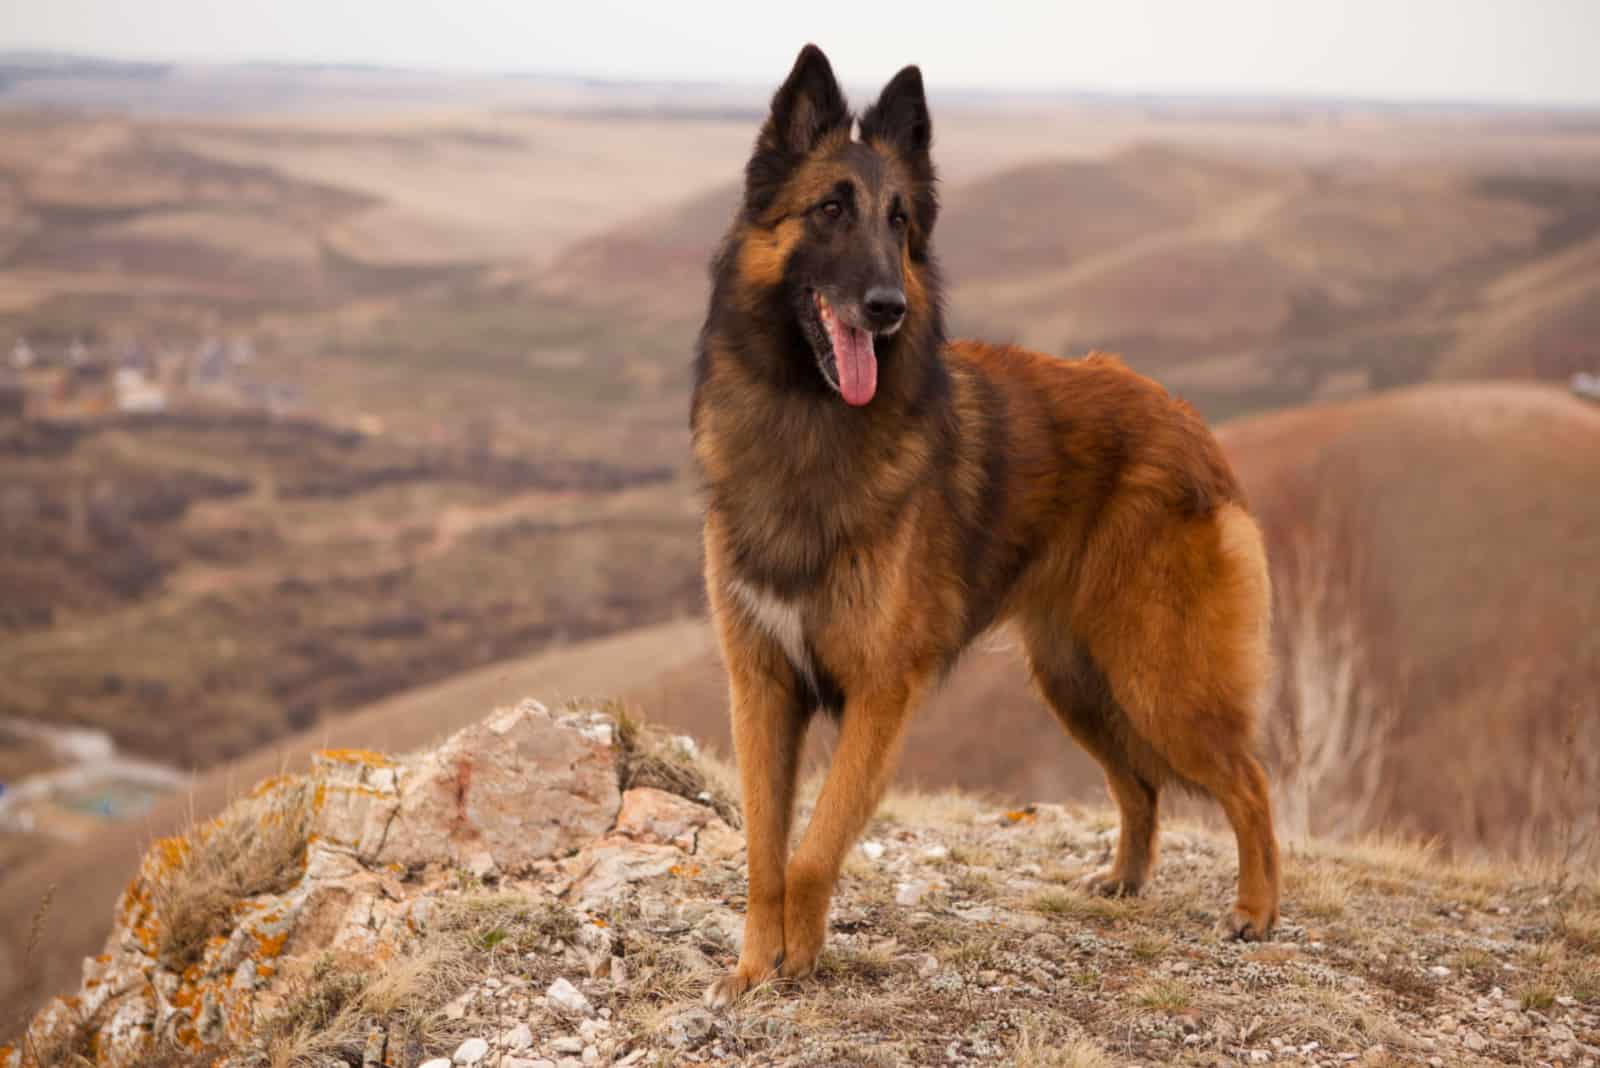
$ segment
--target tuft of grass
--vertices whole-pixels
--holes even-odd
[[[1552,1007],[1555,1003],[1556,992],[1546,985],[1539,983],[1533,983],[1522,988],[1518,993],[1519,1006],[1525,1011],[1534,1010],[1543,1011]]]
[[[1494,957],[1483,950],[1468,948],[1455,953],[1449,960],[1450,966],[1463,974],[1476,975],[1495,970],[1496,964]]]
[[[1114,1068],[1114,1061],[1101,1045],[1088,1036],[1066,1039],[1047,1033],[1033,1023],[1024,1026],[1011,1052],[1009,1063],[1016,1068]]]
[[[1188,984],[1179,980],[1158,978],[1144,982],[1134,989],[1132,993],[1136,1003],[1145,1008],[1170,1013],[1182,1012],[1193,1005],[1193,991]]]
[[[151,903],[159,920],[156,952],[163,963],[178,973],[199,960],[209,939],[231,930],[239,902],[258,895],[283,892],[298,882],[303,872],[314,796],[309,782],[293,779],[260,796],[235,802],[214,820],[190,828],[181,838],[157,845],[168,860],[168,870],[150,886]]]
[[[1147,962],[1154,961],[1166,955],[1171,948],[1172,940],[1170,936],[1164,935],[1151,935],[1147,934],[1140,936],[1134,940],[1130,947],[1130,951],[1136,959]]]
[[[1137,909],[1137,899],[1127,898],[1113,898],[1072,889],[1043,891],[1029,902],[1033,909],[1046,915],[1067,919],[1082,920],[1092,919],[1109,922],[1125,919]]]
[[[533,901],[521,894],[501,893],[465,895],[449,903],[438,923],[441,931],[455,936],[459,949],[464,952],[491,952],[502,949],[516,954],[545,953],[551,948],[571,944],[577,939],[582,920],[572,909],[556,899]]]
[[[24,946],[22,961],[22,973],[27,976],[22,989],[24,1004],[30,1002],[38,987],[38,981],[30,965],[41,941],[56,889],[55,883],[47,886],[30,920],[29,934]],[[37,1063],[44,1064],[34,1043],[29,1013],[24,1009],[17,1013],[15,1027],[21,1034],[24,1048],[29,1050]]]
[[[1352,873],[1354,884],[1388,892],[1415,894],[1423,886],[1442,885],[1457,893],[1479,888],[1493,890],[1510,882],[1524,872],[1520,865],[1481,858],[1461,859],[1444,857],[1438,840],[1421,840],[1391,833],[1378,833],[1354,840],[1314,839],[1303,846],[1305,854],[1311,858],[1336,861],[1356,870]]]
[[[875,817],[893,824],[909,826],[937,826],[946,827],[969,826],[977,822],[981,813],[993,806],[979,796],[951,789],[933,792],[927,792],[914,789],[894,789],[886,796]]]
[[[1560,917],[1560,928],[1562,937],[1568,947],[1577,952],[1589,954],[1600,954],[1600,907],[1588,907],[1567,912]]]
[[[987,900],[992,898],[996,891],[995,881],[990,873],[984,870],[962,870],[951,874],[948,884],[951,895],[955,897],[976,900]]]
[[[33,1027],[25,1032],[25,1048],[30,1050],[35,1064],[52,1068],[92,1068],[97,1062],[97,1044],[98,1029],[93,1020],[85,1016],[69,1003],[63,1012],[57,1014],[48,1028]]]
[[[1368,969],[1368,976],[1374,981],[1385,987],[1409,1002],[1416,1004],[1431,1002],[1437,995],[1435,984],[1417,970],[1406,965],[1375,962]]]
[[[1572,996],[1582,1003],[1592,1006],[1600,1006],[1600,962],[1587,957],[1583,962],[1578,964],[1569,971],[1565,978]]]
[[[1325,863],[1294,863],[1286,873],[1285,896],[1296,910],[1324,921],[1339,919],[1347,913],[1354,888],[1350,879],[1335,866]]]
[[[834,980],[848,978],[875,984],[880,983],[898,974],[899,967],[893,954],[883,950],[866,948],[841,947],[825,950],[819,962],[817,974],[825,980]]]
[[[730,789],[708,772],[708,761],[686,750],[668,733],[650,725],[632,708],[617,699],[596,702],[582,702],[580,707],[597,708],[612,717],[616,724],[619,754],[618,768],[620,788],[653,787],[712,807],[730,827],[742,827],[741,813]]]
[[[999,860],[995,853],[990,849],[959,844],[949,846],[945,862],[946,867],[960,866],[992,868],[998,866]]]
[[[255,1030],[252,1049],[244,1063],[261,1068],[324,1068],[331,1064],[364,1064],[363,1054],[375,1032],[389,1046],[384,1063],[401,1063],[404,1055],[399,1047],[441,1046],[443,1037],[438,1031],[440,1008],[465,987],[476,971],[466,953],[447,939],[433,939],[416,954],[376,966],[368,959],[340,959],[331,953],[321,954],[308,969],[290,976],[282,1005]]]

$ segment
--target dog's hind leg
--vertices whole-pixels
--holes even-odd
[[[1224,936],[1249,941],[1267,938],[1279,918],[1279,855],[1272,817],[1268,777],[1245,739],[1223,739],[1215,748],[1203,749],[1197,746],[1173,751],[1175,771],[1219,801],[1236,835],[1239,869],[1238,893],[1235,906],[1219,925]]]
[[[1134,753],[1147,752],[1173,779],[1211,795],[1222,807],[1238,839],[1239,882],[1236,904],[1221,925],[1227,935],[1248,940],[1265,938],[1279,917],[1279,862],[1267,776],[1255,753],[1257,713],[1270,672],[1269,621],[1270,587],[1258,528],[1240,508],[1228,504],[1212,520],[1169,529],[1146,549],[1140,567],[1119,578],[1120,597],[1095,619],[1098,642],[1090,647],[1126,719]]]
[[[1084,888],[1110,896],[1136,895],[1147,881],[1156,859],[1159,818],[1160,776],[1152,773],[1150,754],[1143,761],[1136,759],[1135,749],[1144,750],[1142,740],[1130,735],[1126,721],[1089,658],[1072,648],[1070,641],[1039,628],[1027,627],[1025,633],[1035,680],[1049,706],[1074,740],[1100,763],[1110,793],[1120,812],[1120,834],[1112,867],[1083,880]]]

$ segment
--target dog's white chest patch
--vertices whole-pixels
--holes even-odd
[[[807,649],[800,612],[798,605],[734,579],[729,584],[730,590],[760,628],[778,642],[793,666],[809,679],[813,678],[813,671]]]

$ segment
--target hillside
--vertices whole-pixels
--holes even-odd
[[[1211,927],[1230,884],[1228,845],[1195,828],[1168,828],[1164,862],[1143,899],[1087,898],[1070,881],[1105,857],[1112,834],[1104,814],[1047,804],[999,810],[958,795],[891,797],[845,869],[819,976],[789,988],[765,987],[723,1013],[701,1008],[703,986],[737,956],[743,842],[718,769],[677,741],[578,703],[553,712],[531,700],[462,731],[434,750],[399,759],[368,751],[325,750],[309,774],[268,780],[215,819],[155,845],[118,904],[116,928],[73,996],[51,1003],[0,1056],[6,1068],[88,1063],[104,1066],[494,1065],[516,1068],[593,1064],[965,1065],[1083,1068],[1128,1064],[1591,1064],[1600,1054],[1600,885],[1589,872],[1452,866],[1408,846],[1304,847],[1287,854],[1285,916],[1275,942],[1218,943]]]
[[[1414,163],[1356,167],[1322,160],[1294,164],[1223,151],[1151,144],[1088,158],[1037,159],[946,185],[937,243],[950,285],[956,329],[1072,356],[1094,348],[1116,351],[1181,391],[1213,419],[1442,378],[1533,377],[1559,381],[1600,361],[1590,321],[1600,274],[1593,236],[1600,231],[1600,183],[1563,174],[1522,180],[1486,161],[1460,168]],[[538,278],[536,288],[570,296],[604,291],[643,315],[699,306],[704,265],[726,226],[736,195],[729,186],[577,242]]]
[[[673,484],[675,469],[540,457],[493,456],[462,448],[422,447],[304,419],[216,412],[107,419],[80,424],[0,425],[0,461],[7,469],[0,532],[0,716],[105,729],[123,749],[191,770],[234,759],[333,713],[543,646],[656,622],[699,609],[698,525]],[[650,551],[661,565],[650,577],[608,565],[605,556]],[[534,563],[571,576],[560,585],[527,580]]]

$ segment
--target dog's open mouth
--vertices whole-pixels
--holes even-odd
[[[822,293],[813,291],[812,296],[816,315],[829,349],[829,353],[817,352],[819,364],[824,376],[839,392],[847,403],[853,406],[861,406],[870,402],[875,394],[877,383],[877,362],[873,334],[868,330],[845,322]]]

